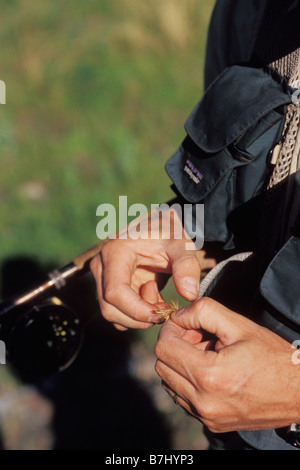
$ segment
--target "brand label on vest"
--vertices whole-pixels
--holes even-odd
[[[202,180],[203,176],[199,171],[193,164],[189,159],[187,159],[184,166],[183,170],[190,178],[195,184],[200,184],[198,183]]]

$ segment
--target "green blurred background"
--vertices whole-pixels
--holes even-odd
[[[1,15],[0,36],[1,45],[0,68],[0,79],[6,83],[6,105],[0,105],[0,155],[1,161],[0,184],[0,264],[10,257],[20,255],[31,256],[43,263],[56,263],[57,267],[63,266],[79,253],[96,243],[97,205],[109,202],[117,207],[119,195],[128,195],[128,204],[137,203],[150,204],[163,202],[172,197],[169,180],[164,170],[164,164],[180,143],[184,136],[184,122],[203,91],[203,70],[207,27],[215,0],[151,0],[144,2],[137,0],[0,0]],[[43,446],[38,443],[20,444],[10,446]],[[145,344],[151,345],[152,335],[145,336]]]

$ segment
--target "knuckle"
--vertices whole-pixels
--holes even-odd
[[[100,262],[100,256],[98,255],[93,258],[92,259],[90,262],[90,269],[94,275],[94,277],[97,272]]]
[[[211,402],[206,402],[201,408],[201,415],[205,421],[212,422],[215,420],[216,420],[217,416],[216,406]]]
[[[104,296],[105,300],[109,303],[114,303],[115,300],[117,296],[118,290],[117,286],[116,286],[112,284],[109,284],[105,287],[104,292]]]
[[[160,368],[160,364],[159,361],[156,361],[154,368],[156,373],[160,376],[160,370],[161,372]]]
[[[209,371],[204,374],[201,378],[201,388],[207,392],[211,392],[219,390],[221,388],[219,378],[216,372],[214,371]]]
[[[111,239],[104,245],[100,253],[102,261],[105,263],[105,262],[110,260],[113,255],[118,255],[123,249],[123,251],[127,249],[128,240],[116,239]]]
[[[118,263],[120,259],[128,258],[131,254],[135,252],[136,246],[136,242],[134,245],[131,240],[127,239],[112,239],[104,245],[100,253],[100,255],[103,266],[104,269],[108,268],[110,264],[114,263]]]
[[[206,424],[206,426],[210,432],[217,434],[218,433],[223,433],[224,431],[225,430],[221,428],[221,427],[214,424]]]
[[[165,352],[166,347],[162,341],[158,339],[154,348],[154,352],[155,356],[159,359],[163,357]]]
[[[104,245],[101,251],[101,257],[104,262],[107,259],[113,248],[113,246],[114,240],[112,240],[110,241]]]
[[[214,302],[210,297],[201,297],[203,298],[199,299],[199,303],[198,305],[200,306],[201,310],[205,312],[209,310],[209,311],[213,308]]]
[[[110,310],[105,307],[105,305],[102,305],[102,302],[100,302],[101,314],[104,319],[110,322],[113,322],[113,319],[111,313],[110,315]]]
[[[214,302],[211,298],[207,297],[202,297],[195,303],[196,307],[199,314],[201,313],[201,317],[203,321],[203,319],[208,319],[211,317],[211,313],[214,307]]]

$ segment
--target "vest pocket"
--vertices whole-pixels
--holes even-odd
[[[300,312],[299,308],[300,302],[299,275],[300,245],[300,240],[297,236],[292,236],[277,254],[271,262],[263,276],[260,286],[260,290],[262,295],[268,302],[275,309],[285,316],[289,320],[298,326],[298,332],[300,327]]]
[[[226,242],[229,248],[234,248],[234,233],[228,226],[228,216],[241,206],[262,193],[269,170],[267,157],[274,145],[280,140],[285,117],[286,105],[291,102],[290,93],[280,76],[274,76],[274,72],[241,66],[232,66],[225,70],[212,84],[192,112],[185,125],[187,136],[180,147],[166,164],[166,170],[174,184],[176,191],[189,203],[204,203],[205,215],[205,240]]]

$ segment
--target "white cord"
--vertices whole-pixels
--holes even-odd
[[[253,254],[253,252],[246,252],[242,253],[239,253],[217,264],[205,277],[202,281],[200,285],[199,293],[198,298],[197,300],[201,298],[205,295],[205,293],[212,282],[223,268],[225,267],[228,262],[233,261],[243,261]]]

